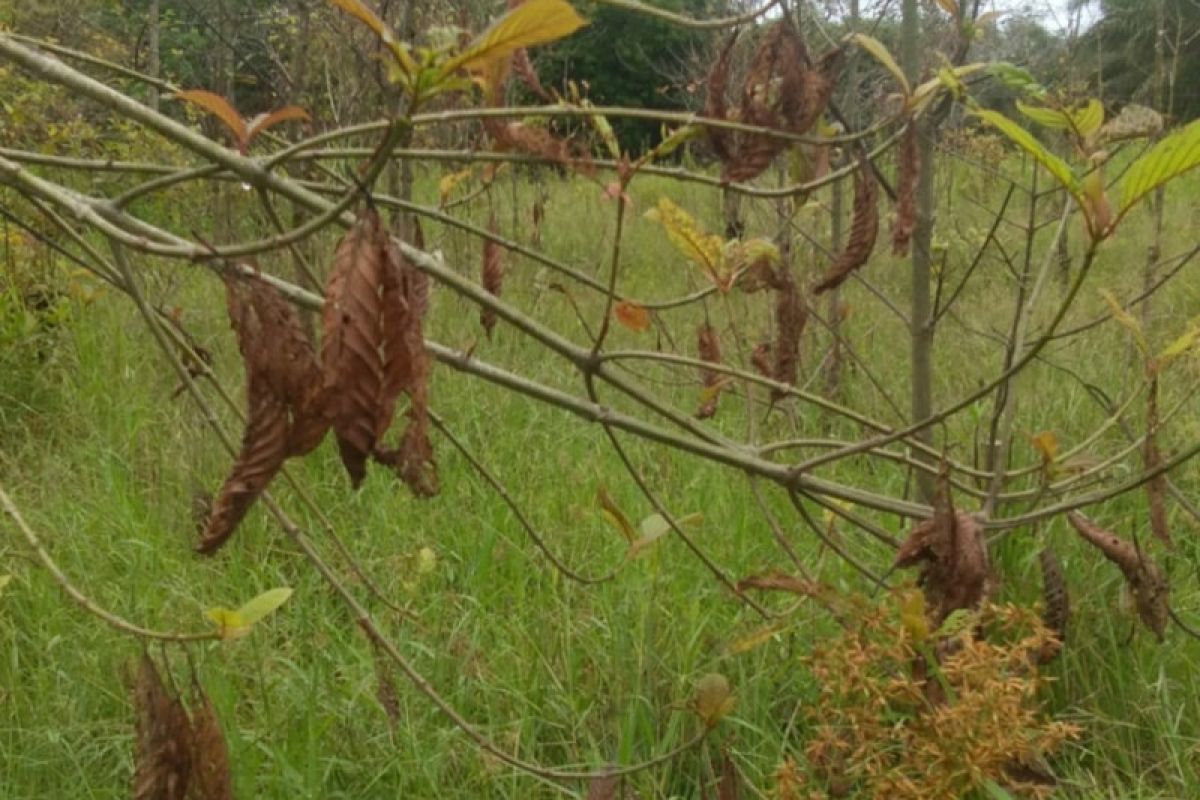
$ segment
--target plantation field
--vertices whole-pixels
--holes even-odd
[[[701,746],[629,778],[630,797],[703,798],[724,749],[751,785],[744,796],[772,796],[776,768],[803,750],[819,692],[804,655],[836,634],[837,624],[819,603],[756,594],[769,609],[788,612],[771,637],[748,641],[765,624],[670,533],[634,557],[596,501],[601,487],[635,524],[654,513],[598,427],[440,363],[434,370],[429,404],[470,457],[439,432],[434,435],[442,492],[420,501],[382,469],[351,493],[330,440],[271,487],[276,499],[431,685],[461,714],[513,756],[559,768],[631,763],[667,753],[702,727],[686,706],[699,676],[721,672],[733,685],[738,705]],[[150,628],[203,632],[206,608],[236,605],[273,586],[295,589],[290,601],[243,639],[194,645],[187,650],[224,723],[238,797],[583,797],[588,787],[522,774],[479,750],[411,683],[376,659],[352,615],[259,504],[215,559],[195,556],[194,497],[217,489],[231,461],[179,384],[129,299],[67,275],[74,267],[10,231],[3,257],[10,287],[24,269],[63,291],[53,327],[30,327],[29,313],[7,306],[0,341],[0,482],[69,580],[105,609]],[[1029,605],[1041,598],[1038,552],[1052,544],[1065,566],[1072,612],[1063,656],[1049,666],[1048,712],[1082,730],[1053,761],[1062,797],[1180,798],[1200,795],[1200,644],[1172,626],[1163,645],[1137,623],[1118,571],[1075,535],[1061,516],[1012,530],[992,551],[998,599]],[[0,598],[0,797],[123,797],[129,795],[133,729],[128,685],[140,648],[73,604],[5,518],[2,572],[12,575]],[[834,593],[875,593],[871,584],[806,529],[781,490],[700,458],[619,434],[631,462],[674,515],[702,514],[688,529],[707,557],[732,579],[791,566],[755,503],[758,491],[800,563]],[[1051,430],[1065,451],[1108,419],[1087,384],[1125,404],[1132,433],[1142,425],[1141,359],[1126,330],[1109,319],[1083,335],[1051,343],[1018,381],[1013,465],[1039,464],[1032,435]],[[876,293],[903,307],[908,265],[881,246],[863,271],[872,289],[852,280],[841,292],[848,356],[838,400],[887,426],[903,422],[908,402],[908,328]],[[538,192],[546,192],[541,245],[548,254],[604,281],[616,213],[598,184],[521,171],[471,203],[466,215],[482,227],[493,210],[501,234],[524,243],[532,236],[528,210]],[[971,391],[1000,368],[1018,279],[992,249],[938,326],[935,342],[935,408]],[[622,292],[647,300],[680,296],[706,286],[645,212],[667,195],[713,230],[721,230],[719,192],[645,176],[634,181],[623,249]],[[749,349],[771,335],[768,301],[736,289],[701,303],[656,312],[649,332],[615,327],[607,349],[694,353],[695,328],[708,315],[721,333],[726,361],[748,368]],[[168,308],[214,357],[214,371],[240,407],[242,372],[219,281],[196,264],[137,260],[148,297]],[[502,321],[487,339],[473,303],[438,287],[426,325],[429,338],[544,384],[585,398],[582,382],[569,366]],[[768,407],[767,390],[737,383],[704,427],[753,442],[800,440],[781,460],[819,453],[822,439],[855,440],[860,426],[795,397]],[[940,174],[937,248],[948,293],[984,241],[1007,186],[948,159]],[[539,264],[508,254],[502,298],[583,347],[604,312],[604,298]],[[1140,292],[1151,214],[1138,212],[1102,250],[1063,326],[1070,328],[1108,314],[1101,287],[1126,301]],[[1158,553],[1172,580],[1172,605],[1185,620],[1200,621],[1196,522],[1174,501],[1168,506],[1177,549]],[[1200,367],[1187,356],[1162,375],[1163,450],[1171,454],[1200,436],[1193,394]],[[1179,335],[1200,307],[1194,264],[1187,264],[1153,300],[1148,335],[1155,351]],[[903,462],[853,457],[819,470],[819,476],[900,498],[915,491]],[[630,359],[634,380],[689,415],[699,402],[699,375],[690,367]],[[1170,186],[1162,274],[1195,244],[1197,184],[1193,177]],[[968,465],[981,456],[992,406],[985,400],[956,415],[935,433],[935,444]],[[892,584],[912,580],[911,571],[888,572],[894,551],[812,506],[830,538]],[[1144,499],[1135,492],[1088,512],[1115,532],[1150,541]],[[427,223],[427,245],[443,252],[450,268],[476,279],[479,240]],[[562,575],[541,552],[471,460],[493,473],[557,559],[578,575],[613,579],[587,586]],[[801,387],[821,392],[830,336],[811,318],[802,343]],[[806,235],[828,242],[827,188],[793,218]],[[1034,327],[1047,321],[1065,293],[1056,262],[1040,285]],[[774,203],[746,204],[748,232],[772,237],[780,221]],[[1121,453],[1131,441],[1115,424],[1083,449],[1094,460]],[[791,260],[807,284],[825,260],[797,236]],[[334,546],[327,520],[391,605],[375,597]],[[1184,498],[1198,497],[1200,465],[1192,460],[1171,474]],[[165,225],[203,211],[182,193],[158,210]],[[421,167],[415,199],[436,205],[440,167]],[[235,438],[241,423],[208,382],[202,392]],[[854,509],[899,540],[911,523],[891,515]],[[234,197],[239,235],[265,230],[244,198]],[[1139,470],[1136,450],[1100,473],[1112,485]],[[1033,270],[1053,255],[1051,223],[1033,241]],[[319,270],[327,270],[335,239],[327,232],[310,246]],[[629,399],[601,386],[600,403],[633,413]],[[1019,254],[1022,233],[1002,223],[996,237]],[[189,666],[174,647],[168,658],[177,682],[186,683]],[[1024,223],[1030,201],[1018,191],[1006,217]],[[1026,181],[1033,168],[1012,156],[1001,169]],[[290,263],[281,255],[259,265],[287,277]],[[1045,199],[1035,218],[1056,221],[1058,202]],[[1076,251],[1083,231],[1075,217],[1065,227]],[[1038,470],[1008,490],[1038,488]]]

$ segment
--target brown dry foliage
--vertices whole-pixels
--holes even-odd
[[[907,255],[916,220],[916,203],[915,199],[920,167],[920,155],[915,121],[910,118],[909,126],[901,143],[898,155],[898,174],[896,209],[896,217],[892,228],[893,254],[899,256]]]
[[[221,547],[228,539],[289,456],[305,454],[319,444],[330,424],[323,405],[321,382],[313,348],[294,309],[268,284],[258,277],[226,278],[228,313],[237,336],[247,376],[247,420],[238,457],[212,505],[197,548],[200,553],[211,554]]]
[[[905,623],[903,610],[908,604],[903,598],[871,608],[864,603],[854,625],[804,659],[821,689],[819,701],[806,704],[805,769],[786,763],[777,774],[781,798],[867,797],[918,800],[980,796],[989,780],[1024,797],[1049,797],[1055,787],[1046,781],[1042,760],[1079,733],[1074,726],[1044,718],[1037,695],[1048,681],[1039,675],[1034,657],[1054,636],[1031,611],[1012,606],[983,606],[978,622],[990,635],[985,639],[965,630],[954,635],[938,669],[942,680],[953,690],[951,701],[930,706],[922,679],[912,671],[931,642]]]
[[[1047,663],[1058,655],[1061,650],[1062,645],[1066,643],[1070,612],[1070,602],[1065,576],[1059,558],[1054,550],[1048,547],[1040,551],[1039,558],[1043,582],[1043,597],[1045,605],[1043,621],[1047,628],[1055,634],[1055,640],[1043,652],[1039,653],[1039,663]]]
[[[716,412],[720,394],[721,374],[713,370],[701,368],[701,381],[705,390],[704,399],[696,413],[697,419],[706,419],[712,417]],[[697,345],[700,358],[704,361],[713,364],[722,364],[722,359],[719,338],[716,330],[711,324],[705,323],[698,328],[697,337]]]
[[[503,277],[502,251],[498,243],[490,239],[484,239],[481,263],[481,281],[483,288],[495,297],[499,297],[502,289]],[[496,321],[495,311],[483,305],[480,311],[480,321],[490,341]],[[489,218],[488,231],[494,235],[498,234],[498,228],[494,211]]]
[[[972,515],[953,508],[947,465],[943,462],[937,481],[932,518],[915,526],[897,552],[894,565],[901,568],[923,564],[919,581],[926,595],[927,607],[932,613],[934,624],[938,625],[955,610],[977,608],[986,594],[989,571],[987,552],[980,528]]]
[[[1162,642],[1169,617],[1169,585],[1164,571],[1133,544],[1096,525],[1078,512],[1070,512],[1067,516],[1070,523],[1083,538],[1097,548],[1112,562],[1118,566],[1125,578],[1134,597],[1138,613],[1144,624],[1153,631],[1158,639]]]
[[[191,725],[187,713],[178,697],[172,697],[167,691],[153,661],[147,653],[142,655],[134,687],[135,729],[134,788],[133,795],[136,800],[184,800],[192,774]]]
[[[801,134],[810,130],[827,106],[835,85],[835,74],[840,63],[840,49],[826,54],[815,68],[808,68],[808,54],[802,38],[790,19],[777,22],[769,29],[754,53],[742,87],[740,108],[732,112],[727,105],[726,96],[736,34],[727,41],[708,75],[704,113],[709,118],[736,120],[750,125]],[[766,135],[707,128],[707,134],[714,151],[722,162],[722,180],[732,182],[747,181],[761,174],[788,144],[786,140]]]
[[[875,175],[869,162],[863,159],[855,172],[853,214],[849,237],[846,247],[813,290],[818,295],[842,284],[851,274],[868,260],[875,246],[878,230],[877,186]]]
[[[779,279],[775,308],[776,338],[771,350],[774,357],[774,363],[771,375],[777,381],[794,386],[798,377],[800,357],[800,342],[807,321],[808,309],[790,270],[782,267],[778,272]],[[772,399],[779,399],[787,395],[783,390],[772,389]]]
[[[191,743],[192,783],[189,797],[193,800],[232,800],[233,794],[229,755],[225,738],[211,700],[201,687],[197,684],[192,704],[192,736]]]

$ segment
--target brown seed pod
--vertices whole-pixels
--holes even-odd
[[[1045,648],[1038,658],[1039,663],[1047,663],[1058,655],[1061,650],[1062,645],[1066,643],[1070,609],[1068,590],[1060,560],[1054,550],[1048,547],[1040,551],[1039,558],[1043,582],[1043,596],[1046,608],[1043,617],[1045,625],[1055,633],[1056,641],[1052,646]]]
[[[915,198],[920,166],[920,156],[915,121],[910,118],[907,129],[898,152],[898,176],[896,208],[896,217],[892,228],[893,254],[899,256],[907,256],[912,235],[915,229],[916,211]]]
[[[846,247],[813,290],[815,294],[820,294],[841,285],[853,271],[865,264],[874,249],[878,230],[877,185],[870,163],[863,159],[855,172],[853,214],[849,239]]]
[[[798,377],[801,337],[807,321],[808,313],[806,304],[789,270],[782,266],[778,272],[780,279],[775,308],[776,338],[772,350],[774,356],[773,379],[794,386]],[[786,392],[776,389],[772,391],[772,399],[780,399],[786,396]]]
[[[716,412],[722,385],[722,376],[714,370],[701,368],[701,378],[704,389],[701,404],[696,413],[697,419],[706,419],[712,417]],[[716,329],[707,323],[703,323],[699,328],[697,334],[699,357],[710,364],[722,364],[719,338]]]
[[[1125,578],[1134,597],[1138,613],[1144,624],[1152,630],[1161,642],[1164,638],[1165,629],[1169,616],[1169,586],[1165,574],[1159,566],[1142,553],[1131,543],[1096,525],[1078,512],[1070,512],[1067,516],[1070,523],[1083,538],[1101,551],[1106,558],[1118,566]]]
[[[484,239],[483,244],[481,271],[481,282],[484,289],[495,297],[499,297],[502,289],[503,277],[502,251],[498,243],[491,239]],[[495,310],[482,305],[480,312],[480,322],[490,340],[496,321]],[[494,211],[489,218],[489,232],[493,234],[499,233]]]

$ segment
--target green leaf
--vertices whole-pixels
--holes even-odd
[[[990,65],[977,62],[956,67],[939,69],[937,76],[918,85],[913,91],[908,103],[909,110],[915,110],[925,105],[943,89],[957,92],[962,86],[962,78],[990,67]]]
[[[1031,134],[1019,125],[998,112],[984,109],[977,109],[973,113],[987,123],[998,129],[1017,145],[1041,164],[1074,196],[1078,199],[1080,194],[1079,182],[1066,162],[1050,152]]]
[[[1156,358],[1156,362],[1162,367],[1191,350],[1200,338],[1200,319],[1193,319],[1184,333],[1160,352]]]
[[[1197,120],[1163,139],[1129,168],[1122,183],[1122,200],[1119,216],[1123,215],[1147,195],[1171,180],[1200,165],[1200,120]]]
[[[205,611],[205,616],[218,627],[221,637],[225,639],[233,639],[240,638],[250,633],[254,625],[283,605],[294,591],[286,586],[266,591],[252,599],[236,610],[232,610],[222,607],[215,607]]]
[[[912,94],[911,87],[905,74],[886,47],[878,40],[863,33],[855,33],[848,36],[848,41],[859,46],[866,51],[891,73],[900,85],[905,98]]]
[[[1017,100],[1015,104],[1020,113],[1043,127],[1056,130],[1063,130],[1070,129],[1072,125],[1070,116],[1066,112],[1056,109],[1039,106],[1033,106]]]
[[[1008,62],[998,62],[987,65],[987,69],[989,73],[998,79],[1008,88],[1025,93],[1031,96],[1040,96],[1045,90],[1035,79],[1029,71]]]
[[[1099,130],[1105,121],[1105,115],[1102,103],[1097,98],[1089,98],[1084,107],[1070,112],[1073,124],[1078,133],[1085,137],[1089,137]]]
[[[626,555],[627,559],[631,560],[640,556],[652,545],[658,540],[671,531],[670,525],[664,517],[656,513],[644,518],[639,525],[641,536],[632,542]],[[677,523],[681,526],[688,525],[697,525],[703,521],[703,515],[699,513],[692,513],[678,519]]]
[[[519,49],[555,41],[570,35],[588,23],[564,0],[528,0],[500,18],[461,53],[447,60],[441,67],[441,73],[446,76],[461,68],[470,71],[484,70],[491,61],[507,57]]]

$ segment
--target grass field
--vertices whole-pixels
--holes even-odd
[[[394,726],[378,701],[373,653],[346,609],[259,505],[214,560],[193,555],[192,493],[217,488],[230,462],[186,394],[173,398],[176,381],[129,301],[112,293],[92,303],[72,299],[43,359],[10,349],[0,381],[0,479],[65,572],[100,605],[150,628],[202,630],[207,607],[236,605],[270,587],[293,586],[292,600],[245,639],[193,647],[190,654],[225,723],[239,798],[520,798],[564,796],[559,786],[515,771],[479,751],[397,673],[399,713]],[[761,626],[678,540],[665,538],[606,583],[586,587],[563,578],[536,549],[506,506],[444,438],[435,437],[443,493],[421,502],[381,470],[351,493],[331,442],[289,468],[389,598],[412,607],[414,620],[390,611],[350,577],[352,588],[441,694],[510,753],[551,766],[626,763],[662,754],[695,733],[699,722],[682,708],[700,674],[723,672],[735,686],[739,705],[702,748],[630,780],[638,798],[700,798],[712,756],[725,745],[749,780],[767,794],[775,767],[804,742],[803,711],[817,696],[801,658],[837,628],[816,604],[801,605],[788,631],[745,653],[729,655],[729,645]],[[1063,797],[1180,798],[1200,796],[1200,644],[1172,627],[1163,645],[1136,624],[1118,572],[1058,518],[1008,536],[993,554],[1002,599],[1031,604],[1041,595],[1036,553],[1052,543],[1066,565],[1073,612],[1065,655],[1053,664],[1049,710],[1084,730],[1055,762]],[[67,598],[4,520],[0,572],[14,576],[0,595],[0,798],[128,797],[132,764],[132,711],[125,677],[141,646],[88,616]],[[601,575],[622,562],[626,545],[600,514],[595,495],[602,485],[635,522],[653,512],[596,427],[443,366],[435,370],[431,403],[450,428],[497,474],[556,553],[581,574]],[[1091,382],[1120,403],[1134,391],[1142,370],[1125,331],[1111,321],[1079,337],[1058,341],[1017,382],[1016,464],[1038,462],[1027,435],[1052,429],[1066,448],[1081,440],[1108,417],[1082,385]],[[673,512],[704,514],[694,538],[727,574],[737,577],[786,565],[741,474],[669,449],[624,437],[637,466]],[[997,371],[1010,322],[1016,277],[990,256],[937,329],[935,405],[957,398]],[[849,283],[844,331],[862,364],[845,368],[842,402],[889,425],[908,404],[908,334],[903,322],[859,284]],[[719,231],[718,194],[649,178],[636,182],[621,285],[632,296],[665,299],[703,286],[643,212],[665,193]],[[473,305],[441,289],[430,313],[431,338],[580,396],[582,384],[568,366],[502,322],[490,341],[483,337]],[[141,264],[150,298],[183,308],[183,321],[216,356],[216,371],[240,400],[241,369],[218,281],[191,264]],[[604,280],[615,212],[594,183],[549,178],[544,247],[551,254]],[[989,219],[969,198],[998,205],[1004,186],[956,165],[940,200],[938,237],[949,287],[987,234]],[[858,427],[793,399],[768,416],[760,402],[748,412],[739,391],[727,393],[711,426],[732,437],[781,438],[858,438]],[[1140,290],[1151,221],[1138,212],[1103,250],[1068,326],[1103,313],[1102,286],[1126,299]],[[503,297],[579,344],[588,342],[550,269],[511,258]],[[782,492],[763,486],[769,504],[810,570],[838,591],[868,591],[870,585],[808,534]],[[1174,608],[1200,623],[1196,522],[1171,503],[1177,550],[1159,554],[1172,578]],[[730,360],[737,360],[730,319],[751,346],[770,334],[767,300],[735,291],[707,304]],[[1200,415],[1188,395],[1200,368],[1184,359],[1163,376],[1163,409],[1182,404],[1161,437],[1170,453],[1200,436]],[[1151,339],[1157,346],[1177,336],[1200,307],[1193,263],[1153,299]],[[694,331],[706,312],[696,304],[660,314],[661,331],[614,330],[612,347],[694,351]],[[1169,190],[1165,257],[1194,247],[1200,185],[1191,177]],[[911,490],[903,467],[851,457],[820,475],[898,497]],[[700,392],[695,371],[635,364],[639,381],[690,414]],[[935,433],[956,458],[970,463],[992,410],[987,401],[958,415]],[[1126,536],[1150,537],[1140,491],[1091,510],[1094,518]],[[908,267],[883,242],[864,275],[902,307]],[[333,565],[349,576],[318,519],[281,480],[273,492]],[[493,199],[503,233],[512,234],[515,195],[521,241],[534,188],[502,178]],[[426,235],[456,269],[476,275],[479,244],[431,225]],[[816,390],[829,335],[810,322],[801,375]],[[892,553],[849,527],[837,531],[845,546],[882,573]],[[747,205],[750,231],[772,235],[778,220],[774,206]],[[1087,448],[1093,456],[1116,454],[1129,444],[1115,427]],[[1193,461],[1172,476],[1186,496],[1198,496],[1200,466]],[[825,264],[798,238],[794,268],[811,277]],[[804,210],[796,223],[826,241],[828,223],[821,210]],[[570,287],[589,325],[603,312],[599,296]],[[1136,450],[1105,474],[1113,482],[1141,469]],[[1045,321],[1062,293],[1055,277],[1034,320]],[[999,236],[1019,259],[1021,234],[1004,225]],[[862,512],[900,538],[908,523]],[[176,648],[169,655],[177,681],[186,682],[187,664]],[[419,184],[419,200],[435,200],[436,174]],[[1035,239],[1035,266],[1051,241],[1050,225]],[[489,199],[474,203],[467,215],[483,225]],[[1024,221],[1026,199],[1016,196],[1009,217]],[[602,401],[632,411],[631,402],[609,391]],[[1083,227],[1073,218],[1069,233],[1076,250]],[[1128,420],[1137,430],[1144,405],[1138,400]]]

